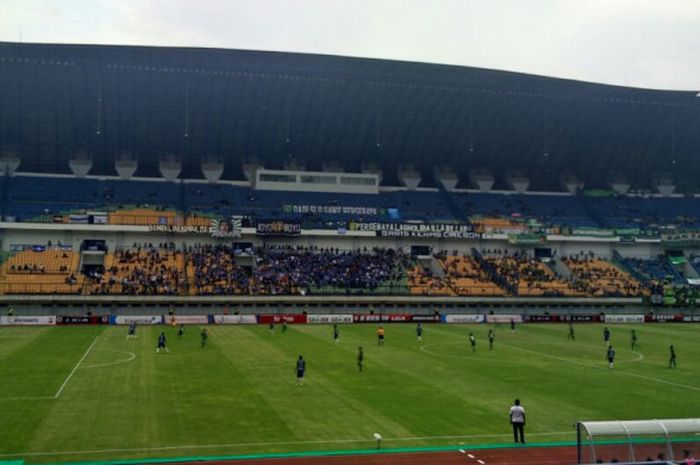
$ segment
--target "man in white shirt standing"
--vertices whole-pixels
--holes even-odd
[[[514,405],[510,408],[509,415],[511,423],[513,428],[514,440],[515,443],[522,442],[520,443],[525,444],[524,434],[525,418],[525,412],[524,408],[520,404],[520,399],[515,399]],[[520,437],[520,441],[518,440]]]

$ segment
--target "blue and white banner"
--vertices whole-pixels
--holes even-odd
[[[163,323],[163,317],[159,315],[142,316],[134,316],[119,315],[115,316],[110,316],[110,324],[123,325],[128,325],[132,323],[136,323],[138,325],[158,325]]]
[[[442,321],[445,323],[454,323],[458,324],[463,323],[484,323],[484,316],[479,314],[442,314]]]

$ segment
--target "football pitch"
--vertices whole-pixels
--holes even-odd
[[[384,437],[382,446],[391,448],[510,442],[512,438],[507,412],[517,396],[527,411],[526,435],[529,442],[570,441],[575,438],[573,423],[578,420],[677,418],[700,416],[700,340],[697,326],[686,324],[609,325],[617,354],[614,369],[608,369],[600,324],[576,324],[576,341],[567,340],[567,326],[554,324],[519,325],[513,334],[507,325],[424,325],[423,342],[417,341],[414,324],[387,324],[385,347],[376,346],[376,325],[340,325],[340,343],[334,343],[329,325],[300,325],[271,331],[265,326],[209,326],[209,345],[200,349],[200,327],[189,326],[181,338],[172,327],[138,327],[138,338],[128,341],[125,326],[0,328],[0,461],[22,458],[30,463],[160,457],[199,456],[373,448],[375,431]],[[304,386],[296,385],[295,362],[300,354],[308,361]],[[166,331],[170,353],[156,354],[157,334]],[[676,346],[678,367],[668,369],[669,344]],[[359,373],[356,361],[358,345],[364,347],[365,369]],[[494,350],[489,350],[486,334],[490,327],[496,331]],[[630,350],[630,330],[635,328],[639,337],[637,349]],[[466,337],[472,330],[478,339],[473,353]]]

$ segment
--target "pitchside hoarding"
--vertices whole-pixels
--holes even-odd
[[[67,316],[56,316],[56,325],[90,325],[109,324],[109,316],[74,316],[71,315]]]
[[[0,316],[0,325],[32,326],[43,325],[56,325],[56,316]]]
[[[175,315],[164,317],[168,324],[190,324],[205,325],[209,323],[209,319],[207,315]]]
[[[163,323],[163,317],[159,315],[155,315],[147,316],[144,315],[140,316],[126,316],[121,315],[117,316],[110,317],[110,324],[123,325],[128,325],[132,323],[136,323],[138,325],[157,325]]]
[[[353,314],[353,322],[358,323],[389,323],[412,322],[440,322],[440,316],[432,314],[426,315],[402,314]]]
[[[316,314],[312,315],[307,315],[307,323],[314,324],[344,324],[353,323],[353,315],[349,314],[334,315],[330,314]]]
[[[307,322],[307,315],[301,314],[262,314],[257,316],[257,322],[261,324],[268,324],[272,323],[276,324],[280,324],[284,322],[291,324],[303,324]]]
[[[484,323],[484,316],[479,314],[447,314],[443,316],[443,322],[453,324],[476,323]]]
[[[605,315],[603,319],[604,323],[644,323],[645,320],[644,315]]]
[[[212,320],[214,324],[231,324],[238,325],[255,324],[257,323],[257,319],[255,315],[212,315]]]
[[[490,314],[486,316],[486,323],[510,323],[511,321],[517,323],[523,323],[522,315],[510,315],[506,314],[502,315]]]

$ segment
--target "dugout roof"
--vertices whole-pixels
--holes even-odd
[[[623,421],[585,421],[580,423],[587,433],[588,437],[605,436],[632,436],[653,435],[666,436],[674,434],[693,434],[700,433],[700,419],[692,418],[690,419],[637,420]]]
[[[93,155],[93,174],[113,174],[116,154],[129,151],[140,160],[138,176],[158,176],[158,159],[167,153],[182,158],[184,178],[201,178],[200,163],[205,156],[225,162],[224,179],[242,179],[241,161],[253,156],[270,168],[280,167],[290,157],[305,163],[307,169],[318,169],[323,161],[336,161],[350,171],[358,171],[364,163],[374,161],[383,169],[386,183],[394,185],[397,165],[410,162],[424,174],[424,185],[431,185],[433,165],[450,165],[465,182],[472,168],[491,169],[500,187],[508,171],[522,171],[532,179],[532,190],[557,190],[561,175],[576,174],[590,187],[605,185],[611,175],[625,176],[635,187],[649,187],[658,174],[671,174],[681,189],[694,190],[700,175],[700,101],[695,92],[636,89],[467,67],[306,54],[213,49],[0,43],[0,151],[15,151],[22,157],[21,171],[68,173],[67,158],[80,151]]]

